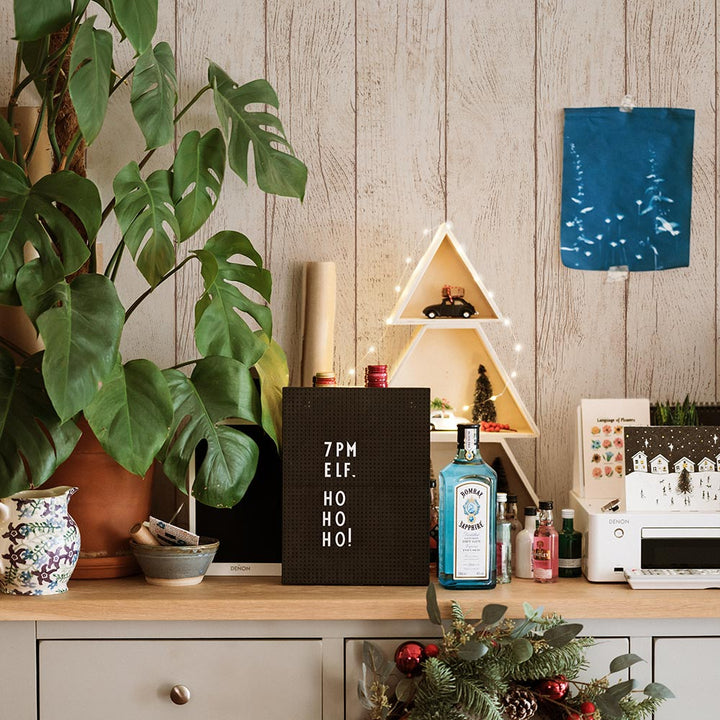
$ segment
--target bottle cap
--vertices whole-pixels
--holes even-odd
[[[509,503],[517,503],[518,497],[517,499],[517,495],[512,494],[508,494],[507,497],[508,504]]]
[[[526,506],[524,509],[524,515],[527,516],[536,516],[537,514],[537,508],[534,506]]]
[[[546,510],[553,509],[553,503],[552,499],[547,501],[540,501],[539,504],[539,508],[542,510]]]
[[[562,518],[566,518],[573,519],[575,515],[575,513],[574,509],[568,508],[563,508],[561,511],[561,516]]]
[[[500,502],[507,502],[507,494],[503,492],[498,492],[497,495],[497,501]]]

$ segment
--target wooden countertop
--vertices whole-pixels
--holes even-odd
[[[282,585],[279,578],[232,578],[206,577],[200,585],[181,588],[165,588],[148,585],[142,576],[121,579],[72,581],[66,594],[43,597],[0,596],[0,621],[260,620],[426,620],[425,587],[295,586]],[[523,617],[523,602],[560,614],[567,619],[642,618],[720,618],[720,590],[633,590],[624,584],[594,584],[581,579],[562,579],[554,584],[542,585],[529,580],[513,579],[512,583],[488,591],[446,590],[438,587],[438,598],[444,616],[449,616],[451,598],[457,600],[468,614],[479,616],[481,608],[488,603],[505,604],[510,617]]]

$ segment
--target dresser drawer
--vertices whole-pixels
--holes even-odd
[[[132,717],[140,718],[198,720],[282,720],[317,720],[322,717],[322,643],[318,640],[47,640],[39,644],[39,720],[68,720],[83,717],[101,717],[105,720],[125,720]],[[176,704],[171,698],[181,701],[190,693],[185,704]]]

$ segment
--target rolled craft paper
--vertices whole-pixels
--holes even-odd
[[[317,372],[333,371],[335,310],[336,300],[336,267],[334,262],[309,262],[305,264],[304,287],[302,355],[302,386],[311,387],[313,375]]]

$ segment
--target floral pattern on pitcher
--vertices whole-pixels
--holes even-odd
[[[5,520],[0,523],[0,592],[24,595],[50,595],[67,591],[67,584],[79,557],[80,537],[77,525],[68,512],[68,500],[77,488],[63,487],[45,491],[39,490],[22,492],[2,500],[2,504],[7,508]]]

